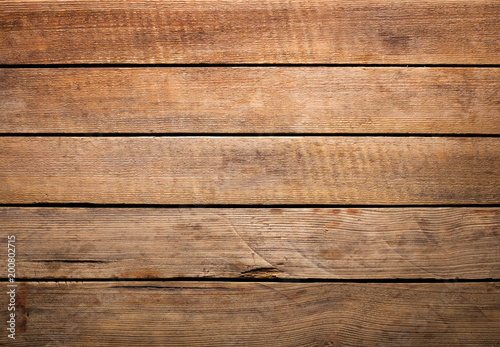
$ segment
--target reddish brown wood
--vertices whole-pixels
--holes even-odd
[[[60,0],[31,0],[25,1],[10,0],[2,2],[0,13],[0,64],[149,63],[257,63],[312,63],[319,64],[342,63],[367,64],[500,64],[500,7],[498,1],[442,0],[376,0],[341,0],[332,2],[328,0],[263,0],[143,1],[88,0],[82,1]]]
[[[0,172],[4,184],[0,185],[0,203],[7,203],[202,204],[364,204],[389,205],[428,204],[494,204],[500,202],[500,163],[499,138],[384,137],[319,137],[14,137],[0,137]]]
[[[500,107],[498,92],[500,88],[500,68],[448,68],[302,67],[268,67],[104,68],[0,69],[0,132],[17,133],[269,133],[363,133],[500,134]]]

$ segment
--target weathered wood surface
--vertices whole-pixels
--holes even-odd
[[[383,137],[319,137],[35,137],[0,137],[0,203],[118,203],[201,204],[460,204],[484,204],[500,202],[500,155],[498,138]]]
[[[0,64],[107,63],[332,63],[380,64],[500,64],[500,5],[498,1],[442,0],[376,0],[341,0],[337,1],[321,0],[254,0],[142,1],[89,0],[74,1],[7,0],[2,2],[0,13]]]
[[[299,208],[266,209],[168,208],[24,208],[0,207],[0,230],[16,236],[18,277],[33,279],[156,278],[206,277],[223,278],[276,278],[373,279],[417,278],[464,279],[500,278],[500,208],[365,208],[361,209]],[[7,278],[5,267],[0,270],[0,278]]]
[[[327,346],[348,345],[365,346],[382,345],[399,346],[432,345],[497,345],[500,340],[500,285],[496,283],[428,283],[424,284],[296,283],[165,282],[28,283],[18,284],[18,327],[15,342],[8,346],[203,346]],[[6,295],[1,295],[0,302],[6,307]],[[5,332],[0,341],[7,340]]]
[[[193,68],[138,68],[0,69],[0,132],[17,133],[207,133],[452,133],[500,134],[500,68],[381,68],[351,67],[198,67]]]

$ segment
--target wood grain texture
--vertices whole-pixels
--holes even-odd
[[[471,279],[500,278],[500,208],[377,208],[347,209],[287,208],[281,209],[177,208],[24,208],[0,207],[0,229],[16,236],[18,277],[33,279],[179,278],[183,277],[262,278],[387,279],[408,278]],[[6,267],[0,270],[0,278],[7,278]]]
[[[368,346],[378,345],[399,346],[432,345],[497,345],[500,341],[500,284],[493,283],[362,284],[286,283],[174,282],[36,283],[20,283],[18,312],[20,325],[15,341],[8,346],[125,346],[330,346],[345,345]],[[6,295],[1,295],[0,301],[6,307]],[[0,337],[4,342],[7,338],[5,332]]]
[[[0,203],[106,203],[211,204],[482,204],[500,203],[500,155],[498,138],[370,137],[318,137],[36,137],[0,137]]]
[[[84,1],[7,0],[2,2],[0,17],[0,64],[105,63],[353,63],[412,64],[500,64],[500,6],[498,1],[436,0],[340,0],[335,2],[326,0],[248,0],[140,1],[88,0]]]
[[[212,67],[186,68],[124,68],[0,69],[0,132],[15,133],[251,133],[459,133],[500,134],[500,68],[382,68],[340,67]]]

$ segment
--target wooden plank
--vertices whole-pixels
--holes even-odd
[[[8,341],[10,346],[42,345],[59,346],[242,346],[317,346],[350,345],[362,346],[385,345],[405,346],[424,345],[498,345],[500,341],[500,285],[496,283],[363,284],[359,283],[239,283],[217,282],[141,282],[39,283],[19,283],[16,341]],[[6,307],[7,295],[1,295],[1,303]],[[0,341],[7,341],[7,333],[2,333]]]
[[[0,203],[77,203],[196,204],[438,204],[484,204],[500,202],[500,155],[498,138],[370,137],[102,137],[7,137],[0,138]]]
[[[498,102],[500,87],[500,68],[391,68],[329,67],[200,67],[196,68],[170,68],[0,69],[0,132],[19,133],[208,133],[453,133],[500,134],[500,106]]]
[[[400,208],[322,209],[300,208],[269,209],[197,208],[22,208],[0,207],[0,229],[16,237],[18,277],[34,279],[180,278],[185,277],[244,278],[266,278],[385,279],[408,278],[471,279],[500,278],[500,208]],[[7,278],[7,267],[0,269],[0,278]]]
[[[480,1],[460,0],[376,0],[341,0],[333,2],[326,0],[257,0],[139,1],[91,0],[80,1],[8,0],[2,2],[0,17],[0,64],[147,63],[301,63],[410,64],[500,64],[500,3],[495,0]]]

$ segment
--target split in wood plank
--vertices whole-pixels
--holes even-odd
[[[361,209],[297,208],[250,209],[246,208],[33,208],[1,207],[0,212],[0,229],[16,236],[18,277],[32,279],[180,278],[184,277],[255,278],[393,279],[402,278],[471,279],[500,278],[500,208],[365,208]],[[7,278],[7,267],[0,269],[0,278]]]

